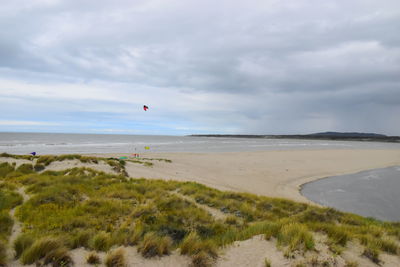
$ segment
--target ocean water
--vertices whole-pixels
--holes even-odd
[[[331,177],[322,179],[303,185],[301,192],[307,198],[317,203],[327,206],[333,207],[339,210],[350,212],[369,217],[373,217],[381,220],[390,221],[400,221],[400,167],[388,167],[390,168],[374,169],[353,174]]]
[[[132,153],[145,151],[144,146],[150,147],[150,152],[229,152],[273,150],[314,149],[400,149],[400,144],[373,142],[336,141],[314,140],[274,139],[242,138],[224,138],[208,137],[174,136],[136,135],[70,134],[48,133],[0,133],[0,152],[4,152],[16,154],[26,154],[34,151],[40,154],[90,153]]]
[[[144,146],[150,147],[150,152],[228,152],[272,150],[313,149],[400,149],[400,144],[373,142],[336,141],[314,140],[274,139],[242,138],[225,138],[178,136],[131,135],[76,134],[42,133],[12,133],[0,132],[0,153],[5,152],[15,154],[27,154],[31,152],[36,152],[40,154],[101,153],[140,153],[145,151]]]

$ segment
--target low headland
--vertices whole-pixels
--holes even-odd
[[[306,266],[400,266],[400,224],[395,222],[385,222],[315,205],[299,194],[299,186],[305,182],[328,176],[354,172],[364,169],[400,165],[400,150],[310,150],[306,151],[269,151],[226,153],[146,153],[137,158],[128,154],[110,155],[51,155],[35,156],[0,154],[0,265],[15,266],[27,265],[80,266]]]
[[[368,141],[387,142],[391,142],[400,143],[400,136],[389,136],[381,134],[371,133],[345,132],[320,132],[322,133],[305,134],[283,135],[248,135],[244,134],[242,135],[220,134],[195,134],[189,136],[202,137],[212,137],[235,138],[257,138],[280,139],[294,139],[317,140],[326,140],[349,141]]]

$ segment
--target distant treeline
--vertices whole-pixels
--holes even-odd
[[[219,134],[195,134],[189,136],[198,137],[213,137],[236,138],[257,138],[280,139],[297,139],[320,140],[332,140],[355,141],[369,141],[392,142],[400,142],[400,136],[388,136],[380,134],[370,133],[352,133],[330,132],[324,132],[322,133],[318,133],[302,135],[298,134],[299,135],[241,135]]]

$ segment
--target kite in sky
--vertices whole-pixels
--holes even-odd
[[[144,105],[143,107],[144,111],[147,111],[148,107],[149,106]]]

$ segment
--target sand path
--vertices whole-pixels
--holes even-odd
[[[13,246],[14,242],[19,235],[21,234],[22,230],[21,224],[17,219],[15,216],[15,212],[18,206],[10,210],[10,215],[14,222],[9,240],[8,252],[8,256],[10,259],[14,259],[14,253]],[[25,193],[25,188],[21,186],[17,191],[23,198],[23,203],[28,200],[29,200],[30,196]],[[14,260],[12,266],[20,266],[19,262]]]

